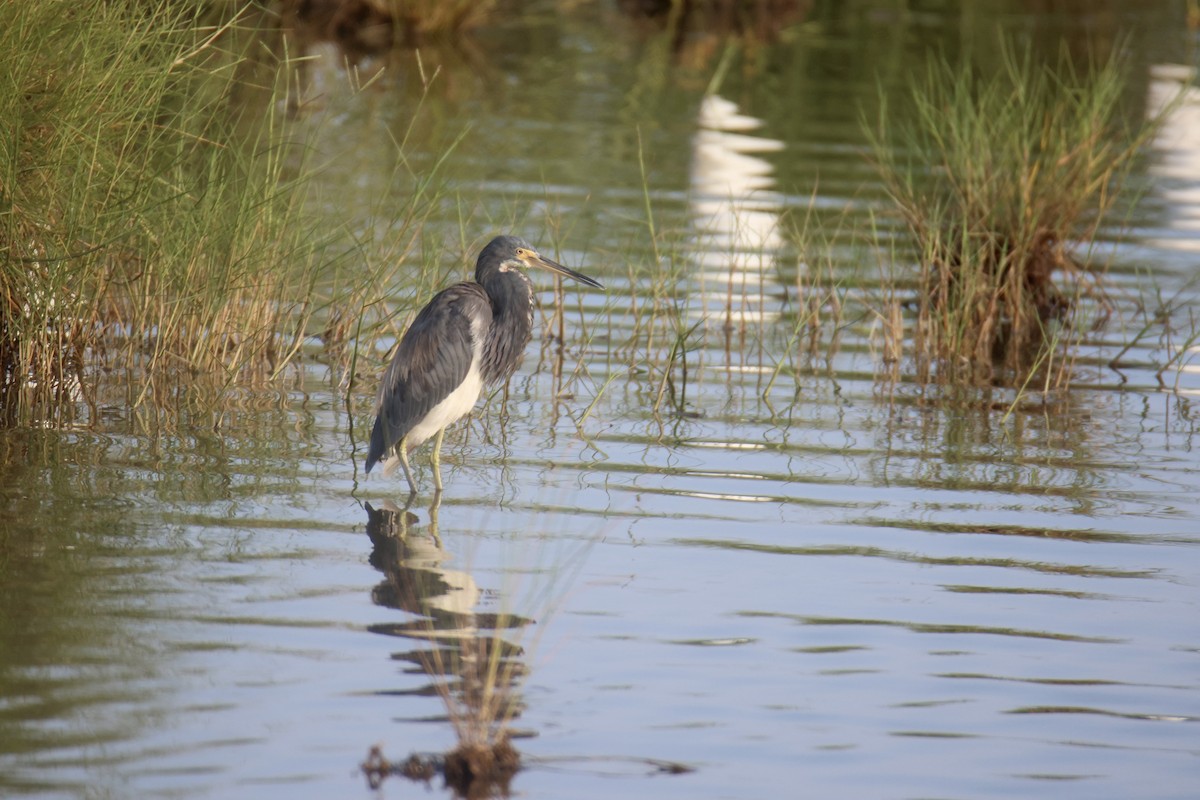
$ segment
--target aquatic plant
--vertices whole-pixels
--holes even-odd
[[[919,372],[942,379],[989,383],[1002,371],[1019,384],[1039,365],[1051,386],[1068,380],[1071,352],[1095,317],[1108,309],[1102,264],[1086,262],[1088,244],[1112,207],[1124,174],[1153,130],[1155,122],[1126,124],[1119,112],[1126,79],[1117,56],[1084,70],[1076,68],[1064,51],[1051,63],[1039,62],[1026,50],[1007,44],[1001,48],[1000,68],[987,70],[980,63],[953,64],[946,59],[935,60],[910,89],[910,108],[897,109],[882,102],[877,120],[867,124],[878,171],[916,243],[920,271],[914,349]],[[1088,320],[1084,307],[1097,311]]]
[[[0,151],[0,409],[9,421],[32,417],[59,422],[96,401],[89,376],[100,370],[126,372],[124,404],[135,407],[165,386],[181,389],[202,376],[221,388],[275,374],[295,358],[317,309],[313,289],[329,262],[304,210],[305,151],[283,135],[276,84],[256,85],[250,62],[238,51],[239,33],[254,28],[256,20],[237,8],[204,13],[187,4],[46,3],[0,5],[0,116],[7,124]],[[244,109],[267,108],[262,119]]]

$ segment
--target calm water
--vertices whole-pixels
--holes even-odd
[[[251,397],[220,420],[194,418],[168,437],[115,404],[97,428],[0,432],[0,795],[47,797],[369,797],[357,766],[377,742],[390,757],[449,748],[455,739],[423,653],[494,635],[498,611],[520,617],[497,635],[526,676],[515,726],[530,766],[513,784],[520,797],[1194,797],[1200,772],[1200,479],[1196,370],[1153,375],[1169,344],[1153,337],[1130,352],[1122,374],[1103,367],[1129,335],[1115,325],[1081,355],[1079,388],[1059,395],[992,393],[946,398],[911,381],[881,382],[877,329],[860,301],[878,282],[879,254],[835,237],[849,307],[836,340],[823,328],[816,357],[795,337],[796,286],[814,266],[799,261],[795,232],[807,213],[860,225],[881,205],[857,122],[883,72],[889,85],[925,62],[927,45],[978,46],[1000,22],[1038,42],[1129,34],[1135,76],[1128,108],[1135,117],[1176,88],[1174,66],[1193,60],[1181,2],[1131,15],[1118,2],[1056,19],[989,3],[987,11],[905,10],[881,1],[790,19],[780,42],[727,53],[725,37],[692,34],[673,55],[663,34],[595,3],[564,14],[548,3],[478,34],[470,52],[422,54],[432,85],[424,100],[410,52],[358,94],[327,48],[317,48],[298,128],[314,134],[325,159],[321,201],[364,240],[400,234],[386,209],[402,207],[424,175],[437,181],[413,253],[390,273],[400,310],[465,272],[466,252],[497,230],[515,230],[609,285],[606,293],[567,287],[565,349],[539,336],[511,388],[446,437],[444,503],[432,513],[424,497],[408,517],[365,510],[404,500],[400,484],[360,473],[373,385],[360,386],[349,411],[327,368],[314,360],[277,396]],[[1200,101],[1183,107],[1139,172],[1131,233],[1106,232],[1103,250],[1123,288],[1155,281],[1167,297],[1194,279],[1200,242]],[[427,796],[425,788],[392,780],[382,797]],[[656,773],[657,760],[695,768],[683,776]],[[675,327],[691,332],[672,358]],[[714,96],[704,92],[727,56]]]

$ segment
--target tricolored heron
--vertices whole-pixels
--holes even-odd
[[[506,381],[519,366],[531,337],[534,313],[533,285],[521,268],[542,268],[597,288],[603,288],[599,282],[540,255],[523,239],[513,236],[497,236],[481,252],[476,263],[475,282],[461,282],[441,291],[424,307],[402,337],[379,387],[376,415],[365,466],[367,473],[382,459],[386,476],[393,473],[398,463],[402,467],[412,493],[417,492],[408,460],[408,451],[436,435],[432,459],[436,490],[442,491],[439,457],[445,428],[469,412],[476,403],[484,386]]]

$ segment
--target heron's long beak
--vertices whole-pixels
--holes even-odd
[[[539,254],[534,253],[523,259],[527,266],[541,268],[572,279],[593,287],[603,289],[603,285],[597,281],[581,273],[566,267]]]

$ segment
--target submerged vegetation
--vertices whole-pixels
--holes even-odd
[[[1046,366],[1048,385],[1061,386],[1068,381],[1071,349],[1109,306],[1102,266],[1080,260],[1119,195],[1121,179],[1155,127],[1141,121],[1127,131],[1121,114],[1125,77],[1116,58],[1080,73],[1063,50],[1056,62],[1045,64],[1012,45],[1002,48],[1000,70],[936,61],[910,91],[911,107],[903,111],[883,105],[876,124],[869,124],[878,171],[914,238],[920,274],[916,330],[912,345],[920,374],[951,381],[992,382],[1002,372],[1018,383],[1034,366]]]

